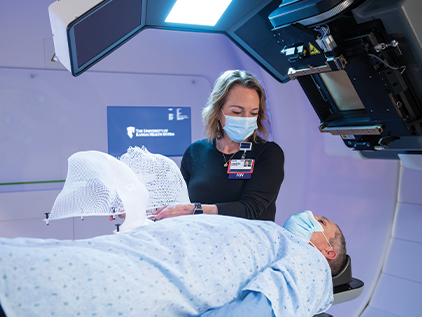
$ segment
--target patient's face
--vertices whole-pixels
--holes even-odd
[[[336,233],[338,230],[338,228],[334,222],[330,220],[323,216],[318,216],[314,215],[314,217],[321,225],[324,231],[324,233],[328,240],[330,240],[334,238]],[[330,248],[322,233],[318,232],[314,232],[311,238],[311,242],[320,249],[321,248]]]

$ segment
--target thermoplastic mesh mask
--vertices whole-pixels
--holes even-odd
[[[63,189],[57,197],[47,221],[64,218],[89,216],[126,214],[125,220],[119,229],[123,233],[151,221],[146,219],[146,211],[156,209],[172,203],[190,203],[186,184],[176,163],[164,156],[148,152],[146,148],[132,147],[119,160],[105,153],[95,151],[77,152],[68,159],[68,172]]]
[[[68,160],[68,172],[63,189],[57,197],[50,214],[48,220],[72,217],[108,215],[126,213],[125,222],[120,226],[120,231],[124,232],[132,229],[145,223],[145,213],[148,200],[148,193],[144,185],[129,167],[115,158],[105,153],[94,151],[88,151],[74,153]]]
[[[57,197],[52,210],[49,216],[49,220],[56,219],[81,216],[106,215],[112,214],[113,210],[117,213],[123,213],[123,205],[114,185],[108,159],[104,153],[92,151],[86,152],[78,152],[69,157],[68,162],[68,171],[65,183],[63,189]]]
[[[144,183],[149,193],[149,200],[147,210],[154,210],[172,203],[190,203],[186,184],[180,170],[175,162],[163,155],[150,153],[145,147],[130,147],[127,152],[121,156],[120,160],[129,166]]]

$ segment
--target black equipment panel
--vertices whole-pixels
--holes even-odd
[[[419,138],[422,134],[422,80],[417,63],[402,33],[388,34],[381,19],[375,19],[362,23],[356,21],[353,10],[365,1],[296,0],[284,2],[269,17],[274,27],[272,31],[276,38],[285,45],[279,58],[290,63],[289,79],[298,80],[320,120],[320,131],[341,136],[346,146],[359,151],[371,158],[397,158],[398,153],[419,153],[422,149]],[[380,152],[390,152],[385,155]]]

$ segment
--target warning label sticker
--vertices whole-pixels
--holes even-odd
[[[309,42],[309,47],[310,55],[314,55],[322,53],[315,47],[315,46],[310,43]]]

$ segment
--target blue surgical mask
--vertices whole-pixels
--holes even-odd
[[[258,128],[257,123],[257,117],[242,117],[226,116],[222,110],[221,110],[226,119],[225,124],[223,128],[231,140],[235,142],[242,142],[248,138]]]
[[[322,232],[326,240],[331,248],[332,248],[331,244],[326,237],[323,231],[324,231],[321,225],[314,217],[311,211],[307,210],[299,213],[293,214],[290,218],[286,220],[283,227],[290,232],[295,235],[302,239],[306,242],[310,243],[314,246],[310,241],[311,237],[314,232]]]

